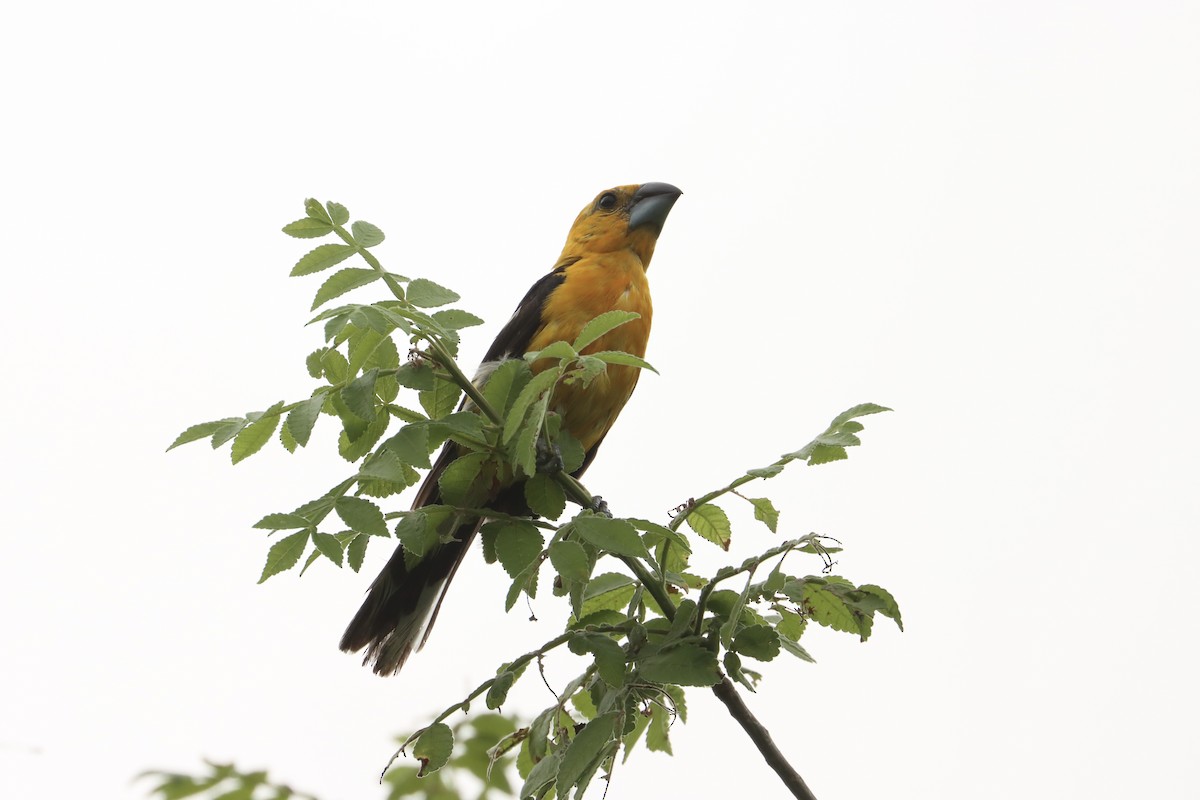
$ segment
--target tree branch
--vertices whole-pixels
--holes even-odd
[[[769,732],[747,707],[728,677],[723,676],[722,681],[712,687],[713,692],[725,705],[731,715],[747,733],[767,763],[777,774],[796,799],[803,800],[815,800],[815,797],[802,778],[789,763],[774,743]]]

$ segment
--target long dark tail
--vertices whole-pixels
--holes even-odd
[[[467,552],[480,523],[476,521],[459,527],[454,541],[441,545],[410,568],[406,565],[403,547],[398,547],[386,566],[372,584],[367,597],[343,635],[340,646],[343,651],[356,651],[366,648],[364,664],[373,662],[373,672],[382,675],[394,674],[403,666],[409,655],[424,644],[432,625],[436,610],[458,566]]]
[[[367,597],[346,630],[340,643],[341,651],[352,652],[366,648],[364,664],[373,663],[373,671],[383,676],[397,672],[411,653],[423,646],[449,583],[468,550],[482,521],[472,520],[458,527],[453,540],[438,546],[413,565],[406,564],[404,546],[397,547],[390,560],[371,585]],[[437,480],[456,455],[453,443],[448,443],[439,456],[412,504],[415,509],[440,502]]]

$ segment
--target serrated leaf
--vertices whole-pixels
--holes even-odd
[[[421,391],[418,396],[419,401],[431,419],[439,419],[448,415],[454,411],[461,395],[459,387],[445,380],[436,380],[433,390]]]
[[[780,644],[783,650],[809,663],[816,663],[816,660],[800,645],[794,641],[786,637],[780,637]]]
[[[420,424],[411,424],[402,428],[384,443],[382,447],[394,453],[402,462],[420,468],[431,468],[431,463],[429,457],[429,433],[428,426]]]
[[[564,341],[557,341],[539,351],[529,353],[525,355],[525,360],[531,363],[534,363],[542,359],[564,359],[573,360],[579,355],[570,344]]]
[[[646,736],[646,745],[648,750],[652,752],[664,752],[669,755],[673,755],[669,739],[670,715],[662,705],[652,705],[651,716]]]
[[[511,688],[517,676],[514,672],[506,670],[497,675],[487,692],[485,701],[488,709],[494,710],[500,708],[506,700],[508,692]]]
[[[580,655],[590,652],[594,655],[598,673],[604,682],[615,689],[624,686],[626,657],[624,649],[609,636],[599,633],[582,632],[572,637],[568,644],[569,649],[575,654]]]
[[[835,428],[840,426],[850,420],[864,416],[878,413],[891,411],[893,409],[872,403],[863,403],[855,406],[841,413],[831,422],[830,427]]]
[[[288,415],[285,424],[295,441],[302,446],[307,446],[314,426],[324,404],[326,397],[326,392],[319,393],[304,401],[291,410]]]
[[[401,518],[396,527],[395,534],[407,552],[417,557],[423,556],[437,544],[438,538],[436,526],[425,512],[413,511],[407,513]]]
[[[329,276],[317,291],[310,309],[315,310],[329,301],[359,287],[367,285],[379,279],[382,275],[373,269],[357,268],[344,268]]]
[[[503,432],[502,442],[506,444],[510,442],[520,428],[526,417],[529,409],[539,398],[542,394],[550,391],[558,377],[557,369],[548,369],[536,375],[523,387],[506,416]]]
[[[484,320],[468,312],[458,309],[444,309],[433,313],[432,318],[443,328],[449,331],[455,331],[484,324]]]
[[[324,205],[332,222],[337,225],[343,225],[348,222],[350,217],[348,209],[342,204],[330,201]]]
[[[388,528],[381,510],[372,502],[363,498],[346,496],[340,498],[335,502],[334,510],[346,525],[353,530],[371,535],[382,536],[388,536]]]
[[[771,500],[767,498],[747,498],[754,508],[754,515],[756,519],[763,522],[769,529],[773,533],[777,532],[777,528],[779,513],[775,508]]]
[[[621,365],[645,369],[658,374],[658,372],[653,366],[643,359],[631,354],[619,351],[603,351],[590,354],[589,356],[607,364]]]
[[[338,444],[339,454],[350,463],[356,461],[370,452],[378,441],[386,431],[391,419],[389,415],[380,414],[360,431],[352,441],[347,432],[352,426],[346,416],[342,416],[343,424],[346,429],[339,436]],[[351,413],[350,418],[358,421]],[[340,404],[343,409],[345,404]]]
[[[720,681],[720,673],[715,654],[704,646],[690,642],[684,642],[664,648],[649,656],[639,663],[639,673],[646,680],[658,683],[669,683],[681,686],[711,686]]]
[[[341,544],[337,538],[332,534],[317,532],[312,533],[313,544],[320,553],[330,560],[337,564],[339,567],[343,565],[344,557],[344,552]]]
[[[342,244],[325,244],[318,246],[301,257],[290,272],[290,276],[299,276],[311,274],[327,269],[351,257],[356,251],[355,247]]]
[[[559,797],[565,797],[568,791],[573,787],[605,757],[615,733],[615,723],[618,717],[615,712],[600,716],[586,724],[571,742],[563,756],[558,772],[556,783],[556,791]]]
[[[381,480],[406,485],[408,484],[408,477],[403,464],[392,451],[382,448],[363,463],[358,472],[360,478]]]
[[[516,576],[507,593],[505,607],[506,612],[511,610],[522,592],[526,593],[531,598],[536,596],[538,574],[541,564],[540,559],[535,559],[521,573]]]
[[[354,572],[359,572],[364,561],[366,550],[371,536],[364,534],[358,534],[350,543],[347,548],[347,562]]]
[[[753,477],[764,479],[768,479],[779,474],[784,470],[784,466],[779,464],[773,464],[766,467],[748,470],[747,474]]]
[[[340,383],[346,379],[348,371],[348,363],[342,353],[335,349],[330,348],[325,351],[321,358],[321,364],[327,378],[332,383]]]
[[[409,302],[418,307],[427,308],[442,306],[460,299],[458,294],[427,279],[418,278],[411,281],[406,290],[406,295]]]
[[[283,401],[279,401],[262,414],[259,418],[247,425],[239,432],[234,440],[231,452],[232,463],[236,464],[259,451],[274,434],[280,420],[280,411],[284,405]]]
[[[544,539],[539,529],[531,524],[522,522],[507,522],[497,533],[495,543],[496,556],[509,576],[515,578],[538,559],[544,546]]]
[[[524,485],[524,495],[529,508],[533,513],[550,520],[556,520],[562,515],[566,505],[566,497],[563,489],[549,474],[539,473],[529,479]]]
[[[344,387],[341,392],[341,397],[347,408],[356,416],[365,421],[375,420],[376,412],[375,384],[378,377],[378,369],[371,369],[364,373]]]
[[[804,607],[812,618],[820,624],[832,629],[861,635],[861,629],[853,614],[842,600],[822,585],[809,579],[802,581],[791,581],[784,585],[784,593],[791,599]]]
[[[333,231],[332,225],[323,220],[306,217],[283,226],[282,230],[285,234],[297,238],[317,238],[327,235]]]
[[[848,456],[844,447],[817,444],[811,448],[807,458],[807,462],[809,466],[813,466],[840,460],[846,460]]]
[[[477,481],[489,457],[484,453],[468,453],[452,461],[437,479],[443,500],[446,504],[456,506],[472,506],[479,500],[478,491],[473,491],[477,485]]]
[[[729,549],[731,537],[731,527],[729,519],[723,509],[710,503],[706,503],[692,509],[686,519],[690,528],[703,538],[718,545],[725,550]]]
[[[864,584],[858,587],[859,591],[863,592],[878,598],[881,602],[879,613],[893,620],[901,631],[904,631],[901,615],[896,601],[889,591],[879,586],[870,584]]]
[[[252,526],[257,529],[278,530],[289,530],[309,527],[312,523],[307,518],[294,514],[274,513],[265,516]]]
[[[600,315],[587,323],[580,332],[572,344],[577,351],[582,351],[594,342],[609,332],[620,326],[640,317],[636,312],[613,310]]]
[[[319,220],[328,224],[332,222],[331,218],[326,210],[319,201],[313,198],[307,198],[304,203],[306,213],[308,217]]]
[[[421,764],[418,775],[423,777],[442,768],[449,760],[453,747],[454,737],[450,728],[443,723],[434,723],[421,734],[414,744],[413,755]]]
[[[244,422],[243,418],[236,417],[196,424],[184,430],[166,450],[169,451],[180,445],[205,438],[233,424]]]
[[[281,445],[290,453],[294,453],[297,447],[297,444],[289,428],[286,424],[279,426],[279,437]]]
[[[304,530],[288,536],[275,543],[270,549],[261,575],[258,581],[259,584],[276,574],[290,569],[296,565],[306,549],[309,538],[309,530]]]
[[[761,661],[771,661],[780,653],[780,635],[768,625],[751,625],[740,630],[733,639],[732,647],[734,651]]]
[[[354,222],[351,228],[351,234],[356,243],[365,248],[373,247],[383,242],[385,238],[384,232],[376,226],[366,221],[359,220]]]
[[[579,537],[598,548],[614,554],[642,558],[650,558],[649,553],[634,527],[628,521],[589,514],[581,514],[573,520],[572,525]]]
[[[549,547],[549,558],[556,572],[567,580],[586,582],[590,574],[590,567],[588,557],[582,546],[575,542],[559,540]]]

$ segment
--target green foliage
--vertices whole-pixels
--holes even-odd
[[[605,775],[643,739],[650,750],[671,753],[670,724],[686,720],[685,687],[714,687],[728,677],[753,691],[761,676],[746,663],[772,661],[782,653],[812,661],[801,641],[810,624],[868,639],[877,613],[902,626],[899,608],[887,590],[831,575],[835,541],[814,532],[796,536],[705,577],[690,572],[691,532],[726,551],[734,550],[733,521],[718,501],[729,495],[751,504],[758,537],[790,531],[770,497],[747,497],[738,490],[751,481],[773,479],[796,461],[812,466],[845,459],[864,428],[859,419],[888,409],[865,403],[840,414],[808,444],[680,506],[663,522],[598,514],[593,496],[572,476],[586,456],[552,408],[551,395],[561,384],[587,385],[613,364],[652,368],[630,353],[588,352],[604,334],[637,317],[617,310],[592,319],[572,342],[561,341],[500,365],[483,386],[474,386],[455,360],[461,331],[481,321],[457,307],[458,294],[425,278],[410,278],[385,270],[370,248],[385,241],[382,229],[350,218],[345,206],[308,200],[305,217],[283,228],[300,240],[334,236],[342,242],[319,245],[297,260],[292,275],[313,275],[358,254],[368,265],[331,272],[313,298],[324,344],[305,358],[305,369],[318,384],[305,399],[189,427],[170,446],[208,439],[214,448],[230,442],[234,463],[260,452],[274,435],[289,453],[309,446],[322,416],[333,422],[340,456],[354,465],[351,477],[294,509],[267,514],[255,526],[280,537],[269,549],[260,582],[305,562],[302,571],[320,561],[359,570],[371,538],[396,536],[410,560],[422,557],[467,521],[485,519],[480,535],[486,560],[499,563],[511,580],[505,607],[547,585],[570,605],[565,633],[501,667],[464,700],[451,706],[405,741],[420,766],[391,771],[392,798],[420,792],[440,798],[442,769],[456,765],[455,742],[464,745],[462,722],[452,731],[446,720],[482,695],[489,709],[501,708],[529,665],[565,645],[581,662],[582,672],[558,692],[555,702],[519,729],[510,726],[494,754],[519,749],[520,797],[581,797],[597,775]],[[415,483],[442,447],[447,447],[439,480],[440,504],[405,512],[389,500]],[[498,488],[522,482],[528,518],[487,510]],[[380,301],[325,307],[328,302],[360,287],[381,284],[392,295]],[[818,557],[822,575],[790,575],[783,567],[803,554]],[[565,469],[546,473],[542,453],[559,451]],[[583,509],[568,513],[568,499]]]
[[[461,720],[453,727],[437,726],[424,736],[419,746],[430,750],[439,760],[440,771],[428,770],[422,775],[422,766],[399,765],[389,770],[383,776],[385,800],[458,800],[469,797],[485,800],[494,797],[512,796],[515,755],[512,751],[520,734],[513,718],[497,714],[479,714],[468,720]],[[245,772],[232,765],[205,761],[206,772],[196,775],[151,770],[138,777],[154,781],[149,793],[159,800],[180,800],[185,797],[200,800],[318,800],[313,795],[299,792],[286,785],[272,782],[265,771]],[[471,792],[471,783],[461,779],[471,775],[481,787]]]

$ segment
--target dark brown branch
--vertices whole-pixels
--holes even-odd
[[[723,677],[721,682],[712,687],[714,694],[724,703],[732,717],[741,725],[760,752],[766,762],[777,774],[795,798],[802,800],[815,800],[815,797],[802,778],[789,763],[774,743],[769,732],[757,719],[746,705],[728,677]]]

